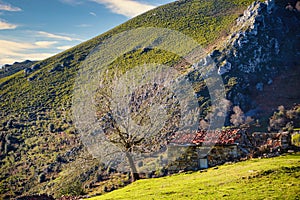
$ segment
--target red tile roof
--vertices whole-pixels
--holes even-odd
[[[176,133],[174,138],[171,142],[171,143],[178,144],[197,144],[195,145],[202,144],[213,144],[222,145],[235,144],[240,137],[239,130],[240,132],[239,128],[234,130],[217,130],[211,131],[213,130],[207,131],[202,130],[192,134],[191,133],[187,133],[181,132]]]

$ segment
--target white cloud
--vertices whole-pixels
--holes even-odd
[[[41,31],[38,32],[34,31],[26,31],[33,37],[26,40],[20,40],[7,37],[0,37],[0,66],[5,64],[9,64],[18,61],[23,61],[27,59],[32,60],[42,60],[51,56],[52,56],[61,51],[71,48],[73,46],[66,46],[78,42],[73,42],[81,40],[79,39],[64,35],[59,35]],[[38,40],[32,42],[32,40],[38,38]]]
[[[103,4],[104,5],[113,12],[119,14],[123,15],[130,18],[138,15],[143,13],[156,7],[156,6],[144,3],[139,2],[132,0],[89,0],[99,4]]]
[[[65,4],[68,4],[72,6],[76,6],[80,5],[84,3],[84,1],[87,1],[85,0],[61,0],[59,1]]]
[[[76,25],[76,27],[82,28],[91,27],[93,25],[89,24],[78,24],[80,25]]]
[[[46,32],[42,31],[40,31],[39,30],[38,35],[41,36],[48,38],[63,40],[70,41],[82,41],[81,39],[69,37],[69,36],[60,35]]]
[[[0,56],[0,66],[3,66],[5,64],[11,64],[15,62],[21,62],[25,60],[42,60],[50,57],[56,54],[52,53],[31,53],[29,54],[19,54],[19,56],[11,57],[6,57]]]
[[[83,3],[81,0],[60,0],[62,3],[69,4],[74,6],[79,5]]]
[[[33,43],[24,42],[20,42],[5,40],[0,40],[0,55],[9,55],[18,56],[20,52],[32,50],[36,49],[47,48],[51,47],[52,45],[58,43],[55,41],[40,41]]]
[[[1,1],[0,2],[0,10],[7,11],[17,12],[18,11],[22,11],[22,9],[17,7],[12,6],[12,5],[5,3]]]
[[[0,40],[0,65],[16,62],[14,61],[23,61],[27,59],[32,60],[41,60],[51,56],[55,54],[53,53],[44,53],[38,52],[35,50],[43,48],[47,48],[56,43],[57,42],[43,41],[39,41],[32,44],[27,42],[20,42],[4,40]]]
[[[89,14],[93,16],[97,16],[96,13],[92,12],[89,12]]]
[[[0,20],[0,30],[13,29],[17,28],[17,25],[9,23],[1,19]]]
[[[72,46],[65,45],[67,46],[61,46],[57,47],[58,50],[62,50],[62,51],[72,48]]]
[[[48,48],[57,43],[57,41],[39,41],[35,42],[35,44],[37,47],[44,48]]]

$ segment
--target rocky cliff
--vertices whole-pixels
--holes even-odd
[[[249,115],[253,116],[263,112],[268,115],[272,111],[280,105],[292,106],[295,103],[299,103],[300,99],[300,93],[297,91],[292,91],[288,85],[292,83],[294,89],[300,86],[298,79],[300,67],[299,57],[300,53],[300,13],[296,10],[291,11],[282,6],[278,5],[273,1],[267,1],[265,2],[255,2],[248,7],[244,12],[236,21],[235,31],[231,34],[223,46],[218,50],[213,51],[210,56],[217,63],[218,69],[218,73],[223,76],[224,80],[228,83],[229,79],[236,78],[236,85],[227,93],[227,97],[234,105],[238,105]]]

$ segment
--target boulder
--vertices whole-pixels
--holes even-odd
[[[226,60],[221,64],[221,65],[218,70],[218,74],[221,75],[222,75],[230,71],[231,69],[231,63]]]

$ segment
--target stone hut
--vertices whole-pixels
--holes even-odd
[[[174,137],[171,141],[168,147],[168,172],[173,173],[180,171],[198,170],[222,164],[226,162],[235,161],[239,160],[243,158],[266,156],[268,157],[280,155],[283,152],[287,151],[291,146],[291,138],[289,132],[275,133],[271,133],[255,132],[251,134],[247,133],[245,130],[237,129],[229,129],[225,130],[205,131],[202,130],[192,134],[184,133],[176,133]]]
[[[229,161],[233,161],[241,157],[243,151],[238,147],[243,145],[240,145],[246,142],[242,141],[245,139],[243,131],[237,129],[235,130],[205,131],[198,131],[197,133],[191,134],[177,133],[174,138],[170,143],[168,147],[168,161],[169,159],[168,168],[169,172],[172,173],[179,171],[196,170],[203,169],[221,164]],[[245,150],[247,154],[250,151]]]

